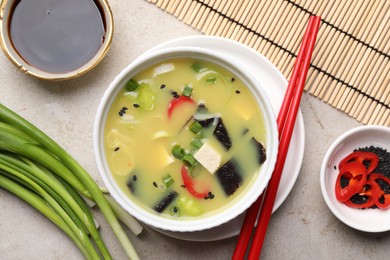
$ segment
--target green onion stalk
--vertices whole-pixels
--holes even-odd
[[[19,179],[22,183],[26,183],[30,190],[29,193],[38,193],[40,197],[44,196],[46,200],[50,200],[54,209],[53,213],[47,213],[47,208],[43,208],[36,200],[32,203],[28,200],[27,202],[39,206],[39,211],[43,212],[45,216],[49,215],[51,220],[57,224],[59,218],[53,217],[55,213],[59,216],[67,212],[56,212],[57,206],[54,207],[55,203],[51,201],[52,195],[41,186],[50,187],[48,179],[42,177],[42,172],[49,172],[56,176],[58,183],[57,188],[62,190],[61,186],[69,191],[73,189],[82,195],[94,201],[98,206],[120,242],[130,259],[139,259],[135,250],[100,188],[82,166],[59,145],[42,131],[20,116],[0,103],[0,150],[5,151],[0,153],[10,153],[14,156],[3,157],[2,166],[8,170],[1,170],[3,177],[9,179],[10,171],[14,173],[13,178]],[[62,220],[60,228],[68,233],[71,225],[73,229],[72,239],[80,238],[76,244],[80,249],[82,244],[86,249],[80,251],[86,255],[85,251],[90,249],[88,244],[75,234],[76,226],[80,230],[89,232],[97,244],[104,258],[110,258],[109,254],[95,230],[91,225],[91,216],[81,217],[80,207],[84,210],[86,206],[81,206],[80,199],[76,199],[79,195],[75,192],[65,199],[58,194],[65,202],[68,206],[70,203],[68,216],[80,219],[69,223],[65,229],[65,223],[64,218],[69,221],[67,217],[60,217]],[[15,186],[17,182],[13,181],[13,185],[7,185],[8,188],[12,187],[12,193],[15,193]],[[17,191],[15,195],[26,197],[24,191]],[[91,249],[87,258],[97,258]],[[27,167],[20,163],[16,163],[18,160],[23,161]],[[17,165],[17,170],[8,164]],[[38,183],[33,180],[43,180]],[[45,168],[46,170],[39,170],[39,168]],[[19,156],[19,160],[14,158]],[[8,174],[8,178],[4,176]]]
[[[60,205],[74,222],[80,230],[76,232],[76,236],[80,232],[90,234],[98,246],[101,251],[102,255],[105,259],[110,259],[111,257],[97,230],[93,217],[89,209],[85,204],[85,203],[75,191],[67,186],[66,182],[62,182],[55,178],[49,171],[45,171],[46,168],[40,167],[33,162],[25,158],[18,158],[6,153],[0,154],[0,169],[9,173],[17,177],[23,175],[23,177],[19,177],[19,179],[27,178],[39,185],[46,192],[60,204]]]
[[[87,259],[92,259],[92,257],[88,251],[87,251],[82,243],[78,237],[74,233],[70,228],[61,218],[58,214],[53,211],[51,207],[47,205],[45,200],[30,190],[23,187],[15,181],[2,175],[0,170],[0,187],[1,187],[17,196],[32,206],[40,212],[50,220],[62,230],[66,234],[71,238],[82,253]]]

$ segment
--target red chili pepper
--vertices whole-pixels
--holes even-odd
[[[363,164],[356,162],[351,162],[341,167],[338,177],[336,181],[335,190],[337,201],[344,202],[350,199],[351,197],[362,189],[365,183],[367,178],[366,169]],[[348,180],[348,184],[344,186],[341,181],[343,176],[345,178]]]
[[[377,204],[378,200],[378,188],[376,184],[374,182],[370,180],[366,180],[366,181],[363,187],[359,192],[354,195],[357,196],[361,196],[364,201],[363,203],[356,203],[351,199],[348,200],[344,202],[347,206],[354,208],[360,208],[360,209],[373,207]]]
[[[185,96],[181,96],[177,98],[175,98],[169,103],[168,108],[168,118],[170,118],[174,110],[182,104],[186,103],[195,104],[194,100],[189,97]]]
[[[367,174],[370,174],[377,167],[379,160],[378,155],[372,152],[356,151],[355,151],[343,159],[339,164],[339,168],[340,170],[343,166],[352,162],[357,162],[361,164],[363,164],[363,162],[369,162],[369,165],[367,169]]]
[[[208,194],[208,192],[206,192],[200,193],[195,190],[194,186],[194,182],[193,178],[190,177],[188,173],[187,168],[183,165],[181,169],[181,174],[185,187],[194,197],[199,198],[205,198]]]
[[[386,194],[384,190],[382,188],[380,184],[380,182],[381,182],[389,187],[390,187],[390,179],[385,176],[381,174],[375,173],[373,173],[369,175],[369,180],[373,182],[376,187],[377,192],[377,196],[378,198],[376,204],[379,207],[377,208],[386,209],[390,207],[390,194]]]

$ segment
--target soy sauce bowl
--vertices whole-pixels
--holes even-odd
[[[1,46],[8,59],[20,70],[26,74],[43,80],[62,80],[75,78],[91,70],[104,58],[110,47],[113,35],[113,16],[107,0],[83,1],[74,0],[70,1],[55,0],[49,1],[27,1],[3,0],[0,4],[0,40]]]
[[[382,126],[377,126],[372,125],[368,126],[361,126],[350,130],[338,137],[328,150],[325,156],[321,167],[320,180],[322,194],[327,205],[334,215],[345,224],[355,229],[366,232],[382,232],[390,230],[390,209],[357,209],[349,207],[337,200],[335,194],[335,185],[339,170],[337,167],[340,161],[355,149],[373,146],[383,148],[390,152],[390,128]]]

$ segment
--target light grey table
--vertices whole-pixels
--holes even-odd
[[[38,80],[25,75],[10,63],[4,54],[0,54],[0,69],[1,87],[0,102],[12,109],[39,127],[57,141],[82,164],[99,184],[103,185],[96,166],[93,152],[92,135],[94,118],[97,107],[104,92],[117,73],[146,50],[164,41],[184,36],[200,34],[168,14],[142,0],[110,1],[115,21],[115,31],[113,43],[107,57],[94,69],[85,75],[73,80],[55,83]],[[289,196],[272,217],[262,253],[262,259],[388,259],[390,240],[390,233],[370,234],[356,231],[346,226],[333,216],[322,198],[319,181],[319,172],[322,159],[327,149],[335,138],[342,133],[361,124],[346,115],[306,93],[303,97],[301,107],[305,124],[306,139],[304,160],[299,177]],[[28,205],[0,188],[0,259],[82,259],[81,254],[69,239],[52,224]],[[147,227],[139,237],[135,237],[128,231],[129,236],[142,259],[229,259],[234,249],[237,237],[212,242],[195,242],[183,241],[160,234]],[[115,259],[127,259],[124,253],[98,211],[97,218],[101,224],[102,235]]]

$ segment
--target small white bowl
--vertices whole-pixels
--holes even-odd
[[[355,149],[373,145],[390,151],[390,128],[382,126],[371,126],[362,126],[352,129],[338,137],[328,150],[324,158],[321,168],[320,181],[322,193],[326,203],[335,216],[341,221],[352,228],[362,231],[369,232],[382,232],[390,230],[390,209],[385,210],[377,209],[357,209],[351,208],[337,201],[335,194],[335,184],[339,170],[334,168],[338,166],[339,162]]]
[[[97,165],[103,180],[110,193],[123,208],[142,222],[153,227],[165,230],[183,232],[187,232],[198,231],[213,228],[229,221],[235,218],[246,210],[258,198],[265,188],[272,174],[276,160],[278,145],[278,138],[276,121],[271,104],[266,95],[252,74],[248,73],[244,65],[227,55],[221,55],[217,52],[208,50],[203,48],[189,47],[176,47],[144,54],[134,61],[118,75],[110,85],[103,97],[99,106],[95,120],[94,131],[94,148],[96,157]],[[266,147],[267,159],[246,188],[239,196],[225,207],[214,214],[197,218],[180,220],[164,217],[154,212],[147,210],[130,199],[118,186],[114,180],[107,164],[104,152],[103,137],[106,118],[110,106],[117,94],[126,82],[137,73],[159,62],[169,59],[183,57],[201,59],[217,64],[232,72],[238,77],[250,88],[256,99],[264,116],[264,122],[266,130],[265,147]]]

